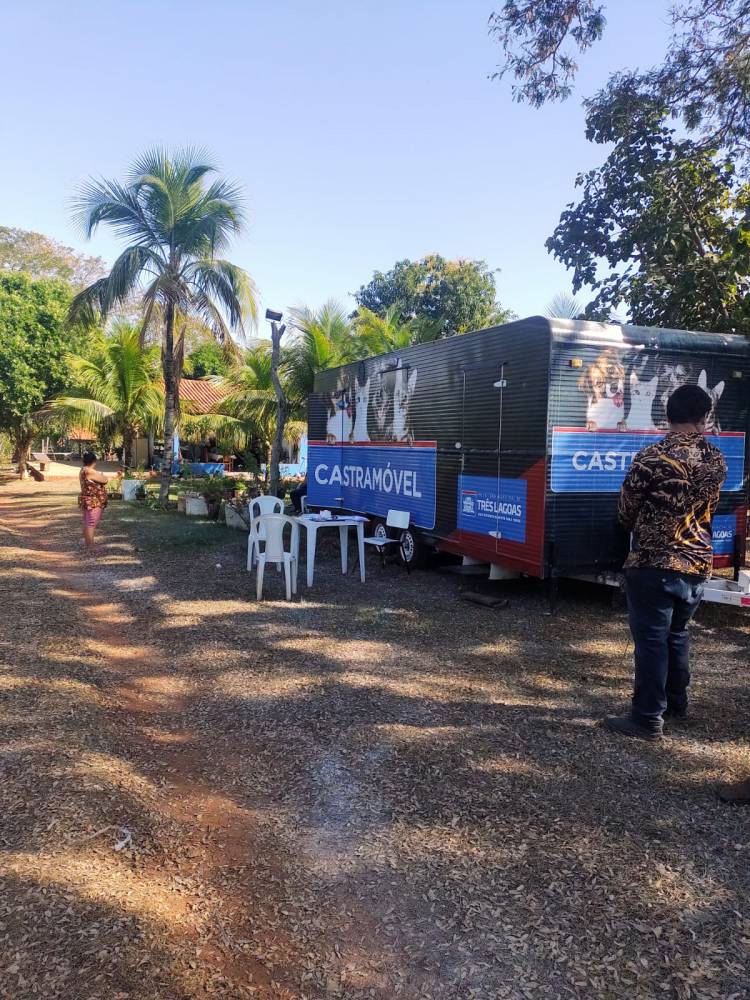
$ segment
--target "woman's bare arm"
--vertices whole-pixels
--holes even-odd
[[[84,471],[86,478],[97,484],[104,485],[109,481],[109,477],[96,470],[86,468]]]

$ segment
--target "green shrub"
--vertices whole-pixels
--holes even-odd
[[[237,480],[231,477],[218,475],[204,478],[197,487],[207,501],[219,500],[227,494],[235,492],[237,487]]]

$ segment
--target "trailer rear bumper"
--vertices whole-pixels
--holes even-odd
[[[750,610],[750,570],[741,570],[737,581],[722,577],[711,577],[706,582],[702,599],[704,602],[724,604]],[[620,587],[623,582],[622,574],[618,573],[605,572],[596,574],[577,574],[569,578],[611,586]]]
[[[706,584],[703,597],[704,601],[729,605],[744,608],[750,610],[750,571],[741,571],[737,582],[730,579],[719,577],[711,577]]]

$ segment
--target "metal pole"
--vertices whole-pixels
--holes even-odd
[[[500,390],[499,407],[498,438],[497,471],[497,481],[498,507],[496,515],[496,552],[498,548],[498,543],[502,536],[499,528],[500,518],[501,488],[501,455],[502,439],[504,390],[506,382],[504,376],[505,362],[501,362],[500,377],[498,385]]]

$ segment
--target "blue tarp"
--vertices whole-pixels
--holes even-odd
[[[224,475],[224,462],[208,462],[204,463],[182,463],[186,474],[201,475]]]

